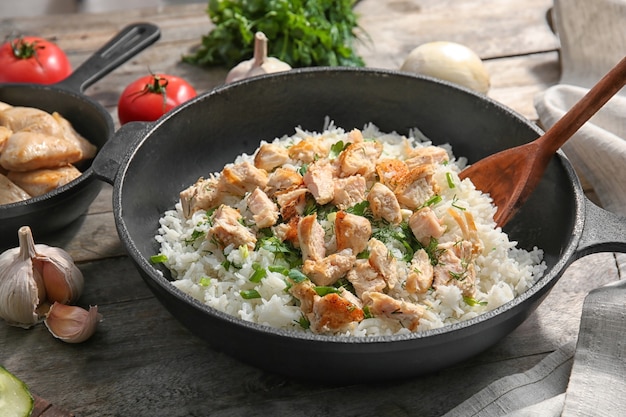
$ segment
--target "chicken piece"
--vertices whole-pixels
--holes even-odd
[[[420,249],[414,253],[410,266],[406,281],[405,289],[410,293],[424,293],[432,286],[434,269],[427,252],[424,249]]]
[[[302,175],[294,170],[280,167],[274,170],[269,176],[267,184],[264,190],[269,196],[272,196],[278,192],[298,187],[303,184],[303,180]]]
[[[259,148],[254,158],[254,165],[258,168],[270,172],[276,168],[288,162],[289,156],[287,149],[282,146],[269,143],[263,143]]]
[[[45,111],[36,108],[28,107],[16,106],[3,110],[0,114],[0,124],[15,132],[26,129],[31,132],[39,133],[59,138],[64,138],[64,132],[63,128],[52,115]]]
[[[221,179],[223,189],[228,192],[238,196],[242,196],[258,187],[262,189],[267,185],[268,179],[268,175],[266,171],[258,168],[248,161],[245,161],[240,163],[227,165],[222,171]]]
[[[306,275],[317,285],[326,286],[334,284],[338,280],[346,275],[352,268],[356,260],[356,257],[349,248],[332,254],[320,260],[315,260],[309,259],[305,260],[301,271]]]
[[[280,223],[272,227],[272,233],[281,241],[288,241],[292,243],[294,247],[299,248],[298,233],[297,227],[300,219],[299,217],[292,217],[288,222],[284,223]]]
[[[390,289],[393,289],[398,282],[399,275],[398,274],[397,261],[383,242],[377,239],[373,238],[368,243],[368,248],[370,253],[369,260],[370,265],[377,271],[380,273]]]
[[[432,165],[421,165],[411,170],[407,175],[402,178],[394,191],[399,203],[409,209],[413,210],[420,206],[432,196],[440,190],[437,185],[433,180],[434,169]]]
[[[365,178],[359,175],[355,175],[344,178],[339,178],[334,180],[334,190],[332,203],[341,210],[347,209],[365,200],[366,184]]]
[[[424,146],[426,147],[416,148],[413,149],[409,158],[405,160],[406,165],[408,166],[410,170],[422,165],[426,165],[443,163],[449,161],[449,156],[446,150],[440,147],[434,146]]]
[[[348,213],[344,211],[340,211],[336,213],[334,225],[337,247],[338,252],[344,249],[350,248],[354,254],[359,254],[367,248],[372,231],[371,223],[365,217]]]
[[[306,317],[307,315],[313,311],[313,306],[315,299],[320,297],[315,290],[315,285],[309,280],[305,280],[301,282],[294,283],[290,286],[288,292],[300,301],[300,308]]]
[[[353,286],[358,297],[361,298],[363,293],[372,291],[375,292],[381,292],[387,285],[386,281],[383,278],[370,264],[368,260],[364,259],[358,259],[351,270],[347,273],[346,278]]]
[[[420,305],[414,303],[398,300],[379,292],[368,292],[363,294],[364,305],[368,307],[369,311],[374,317],[381,316],[400,321],[402,326],[412,331],[416,330],[419,324],[420,319],[424,315],[426,308]]]
[[[14,107],[13,106],[7,103],[3,102],[0,101],[0,112],[1,112],[12,107]]]
[[[359,174],[368,179],[375,174],[376,163],[382,152],[383,146],[380,142],[374,141],[365,141],[350,144],[339,154],[340,177],[347,177],[353,175]]]
[[[376,163],[376,171],[379,181],[391,189],[395,189],[402,178],[409,173],[409,169],[405,162],[395,159],[384,159]]]
[[[302,215],[306,206],[306,196],[309,191],[305,188],[295,188],[278,193],[275,195],[278,205],[280,208],[280,213],[284,220],[287,221],[294,217]]]
[[[72,143],[82,151],[81,160],[94,158],[98,148],[82,136],[76,131],[68,120],[67,120],[57,112],[52,112],[53,117],[61,127],[63,131],[63,137]]]
[[[299,142],[288,148],[288,153],[290,158],[296,161],[299,161],[307,164],[319,159],[327,157],[330,151],[330,145],[329,145],[323,141],[310,137]]]
[[[279,215],[278,207],[260,188],[256,188],[246,199],[249,210],[253,213],[253,219],[259,229],[272,226],[277,222]]]
[[[409,218],[408,223],[416,239],[424,246],[428,246],[432,237],[433,238],[437,239],[442,236],[446,229],[439,218],[438,220],[436,213],[428,206],[415,211]]]
[[[484,246],[478,235],[478,231],[472,213],[468,211],[464,211],[464,217],[461,217],[457,210],[451,207],[448,212],[458,224],[465,240],[472,243],[472,255],[476,255],[482,252],[484,248]]]
[[[438,245],[438,250],[441,252],[438,258],[438,262],[433,271],[433,286],[436,288],[442,285],[454,285],[460,288],[464,296],[474,297],[475,291],[475,282],[476,274],[472,256],[473,244],[465,240],[455,242],[448,242]]]
[[[343,298],[350,302],[359,308],[363,309],[363,304],[361,300],[355,295],[344,287],[342,286],[338,288],[338,294]]]
[[[0,205],[18,202],[32,198],[29,194],[10,180],[4,175],[0,173]]]
[[[180,192],[179,196],[182,208],[183,214],[185,218],[190,218],[192,214],[199,210],[209,210],[218,206],[221,204],[220,197],[221,194],[220,181],[217,177],[211,175],[208,179],[200,178],[192,185]]]
[[[317,213],[300,218],[297,229],[298,231],[298,239],[303,261],[310,260],[316,261],[324,258],[326,252],[324,239],[325,237],[325,231],[319,222],[317,222]]]
[[[79,161],[82,154],[80,150],[66,140],[42,133],[21,130],[12,134],[6,141],[3,152],[0,155],[0,165],[10,171],[27,171],[45,168],[52,168],[61,167]]]
[[[332,201],[334,197],[334,193],[335,189],[333,168],[327,159],[321,159],[309,165],[306,172],[303,177],[304,183],[315,199],[318,204],[323,205]]]
[[[80,171],[72,165],[68,165],[63,167],[48,169],[47,168],[24,172],[12,171],[7,175],[9,179],[32,196],[38,196],[44,194],[64,185],[77,178],[81,175]]]
[[[210,239],[215,238],[222,247],[226,247],[232,244],[237,248],[241,246],[247,246],[250,250],[254,249],[257,240],[255,235],[246,227],[239,222],[242,217],[239,211],[227,205],[221,205],[215,212],[212,219],[213,223],[212,227],[208,230],[207,237]]]
[[[369,207],[376,219],[383,219],[392,224],[399,224],[402,220],[402,214],[400,205],[396,196],[388,187],[378,181],[371,188],[367,196],[367,200],[369,203]]]
[[[9,138],[13,133],[10,129],[4,126],[0,126],[0,153],[2,152]]]
[[[314,301],[312,313],[308,316],[310,320],[310,328],[313,332],[318,333],[330,332],[334,333],[347,330],[353,327],[365,317],[363,310],[345,298],[336,293],[332,293],[321,297],[317,297]]]

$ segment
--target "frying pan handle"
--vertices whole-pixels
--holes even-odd
[[[122,126],[104,145],[99,151],[92,163],[91,167],[96,177],[110,184],[114,184],[121,165],[124,161],[127,155],[133,151],[137,146],[142,138],[146,135],[150,127],[150,123],[144,122],[130,122]]]
[[[585,221],[581,237],[576,250],[575,259],[594,253],[601,252],[619,252],[626,253],[626,218],[617,215],[599,207],[585,197]]]
[[[59,83],[58,85],[81,93],[94,83],[158,40],[160,37],[160,29],[155,25],[148,23],[135,23],[127,26],[117,34],[76,69],[73,72],[69,77]]]

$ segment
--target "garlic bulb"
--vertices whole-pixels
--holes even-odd
[[[80,307],[54,303],[51,307],[44,321],[45,324],[54,337],[68,343],[79,343],[83,342],[89,338],[95,333],[98,322],[102,321],[102,316],[98,312],[97,306],[90,306],[88,311]]]
[[[423,44],[413,49],[399,70],[425,75],[458,84],[484,94],[490,89],[490,79],[482,61],[475,52],[463,45],[457,43],[440,41]]]
[[[257,32],[255,35],[254,54],[253,58],[240,63],[230,70],[226,78],[226,83],[229,83],[254,76],[290,70],[290,65],[276,58],[267,56],[267,48],[268,40],[263,32]]]
[[[6,320],[9,324],[21,327],[28,328],[38,323],[46,312],[50,302],[70,303],[78,299],[83,290],[84,280],[81,272],[74,264],[69,254],[62,249],[34,243],[31,229],[27,226],[23,226],[18,230],[19,247],[7,250],[0,255],[0,317]]]

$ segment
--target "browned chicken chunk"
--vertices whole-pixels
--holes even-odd
[[[415,252],[411,261],[410,268],[406,281],[405,288],[409,293],[424,293],[432,286],[434,269],[427,252],[423,249],[420,249]]]
[[[369,239],[372,232],[371,223],[365,217],[356,215],[342,211],[336,213],[334,225],[335,225],[335,233],[337,246],[337,250],[340,251],[347,248],[351,249],[354,254],[358,254],[367,248]]]
[[[216,207],[221,204],[220,199],[221,188],[219,178],[212,176],[206,179],[201,178],[195,183],[180,193],[180,198],[183,214],[187,219],[195,212],[199,210],[208,210]]]
[[[372,267],[381,274],[390,289],[393,289],[398,282],[399,276],[398,274],[397,261],[383,242],[377,239],[371,238],[368,244],[369,254],[370,252],[369,262]]]
[[[8,178],[32,196],[38,196],[44,194],[64,185],[79,177],[82,173],[72,165],[68,165],[63,167],[49,169],[47,168],[24,172],[12,171],[8,173]]]
[[[379,142],[365,141],[363,142],[351,143],[339,154],[340,177],[346,177],[358,174],[368,179],[375,174],[376,162],[382,153],[383,145]]]
[[[226,205],[220,205],[213,215],[213,224],[206,236],[210,239],[215,238],[223,248],[232,244],[235,247],[246,246],[250,249],[254,249],[257,239],[255,235],[246,227],[240,223],[241,215],[239,211]]]
[[[66,140],[61,138],[42,133],[23,130],[14,133],[7,139],[2,153],[0,155],[0,165],[10,171],[26,171],[44,168],[52,168],[64,166],[81,160],[82,151]]]
[[[405,207],[413,210],[419,207],[431,197],[439,191],[438,187],[433,180],[433,176],[434,170],[432,165],[421,165],[409,171],[411,172],[402,178],[394,191],[397,197],[399,203]]]
[[[364,319],[364,314],[363,310],[348,300],[335,293],[332,293],[315,299],[312,312],[309,316],[312,330],[317,333],[332,332],[334,333],[352,327],[357,323]]]
[[[259,187],[263,189],[267,184],[268,180],[268,176],[267,172],[254,166],[251,162],[246,161],[236,164],[227,165],[223,170],[221,178],[224,190],[238,196],[243,196],[246,192],[250,192]]]
[[[356,260],[356,257],[349,248],[329,255],[320,260],[313,260],[309,259],[305,260],[301,271],[306,275],[317,285],[327,286],[333,284],[338,280],[346,275],[352,268]]]
[[[278,207],[260,188],[256,188],[253,192],[248,195],[247,199],[248,208],[253,214],[253,219],[258,228],[266,228],[275,224],[279,217]]]
[[[298,224],[298,236],[299,244],[302,254],[303,261],[310,260],[316,261],[324,258],[326,251],[324,237],[325,239],[325,232],[323,228],[317,220],[317,213],[312,214],[301,218]]]
[[[334,193],[332,202],[338,209],[343,210],[347,209],[365,200],[366,186],[366,182],[365,178],[359,175],[355,175],[344,178],[336,178],[334,181]]]
[[[395,299],[385,294],[378,292],[368,292],[363,295],[364,305],[368,307],[370,313],[374,316],[382,316],[399,321],[406,328],[412,331],[417,329],[419,322],[425,311],[425,307],[409,302]]]
[[[259,148],[254,158],[254,165],[258,168],[270,172],[287,162],[289,158],[288,151],[284,147],[268,143],[263,143]]]
[[[303,177],[304,183],[315,199],[318,204],[323,205],[332,201],[334,197],[335,184],[334,183],[334,169],[328,161],[327,159],[323,159],[309,165],[306,172]]]
[[[424,207],[414,212],[409,218],[408,223],[415,237],[422,245],[427,246],[432,238],[438,239],[442,236],[446,229],[441,223],[436,214],[430,207]]]
[[[400,205],[394,193],[385,185],[381,183],[375,183],[370,190],[367,196],[367,200],[369,203],[369,207],[375,218],[384,220],[392,224],[399,224],[402,220],[402,214]]]
[[[365,259],[360,259],[355,261],[355,264],[353,269],[347,273],[346,277],[352,284],[358,297],[362,298],[362,294],[366,292],[381,292],[387,285],[386,281],[383,278],[381,274],[370,265],[369,261]]]

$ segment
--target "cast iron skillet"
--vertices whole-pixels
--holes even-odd
[[[95,175],[114,184],[114,215],[120,237],[147,284],[166,308],[183,324],[214,347],[250,364],[288,376],[337,383],[375,381],[419,375],[444,368],[479,353],[509,333],[525,320],[543,299],[572,261],[589,253],[601,251],[626,251],[626,233],[625,220],[600,209],[586,199],[573,169],[562,152],[553,158],[541,183],[529,201],[506,228],[511,238],[527,249],[537,246],[544,249],[548,271],[531,289],[512,301],[488,313],[467,321],[432,331],[392,337],[344,338],[284,331],[242,321],[208,307],[170,285],[168,270],[151,264],[149,258],[159,251],[155,237],[160,216],[177,202],[180,191],[208,173],[219,171],[238,154],[253,152],[261,141],[292,133],[297,125],[310,130],[322,130],[325,115],[347,130],[373,122],[383,130],[404,133],[416,126],[436,144],[450,143],[456,155],[468,157],[471,162],[497,151],[535,139],[542,132],[535,125],[498,103],[469,91],[433,79],[383,70],[338,68],[316,68],[296,70],[247,80],[221,87],[197,97],[151,124],[130,124],[123,127],[99,154],[94,163]]]
[[[89,58],[66,79],[53,85],[42,85],[26,83],[0,84],[0,100],[15,106],[26,106],[38,108],[50,112],[56,111],[68,119],[79,133],[100,148],[113,135],[115,128],[112,117],[104,107],[83,93],[91,85],[159,39],[160,31],[157,26],[147,23],[138,23],[127,26]],[[89,162],[79,167],[83,173],[79,178],[57,189],[43,195],[24,201],[0,206],[0,247],[14,246],[17,241],[17,231],[21,226],[29,225],[37,237],[64,227],[82,215],[98,194],[103,183],[95,179]]]

